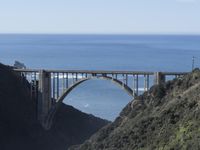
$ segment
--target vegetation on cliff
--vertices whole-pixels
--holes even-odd
[[[200,78],[200,71],[197,69],[191,73],[181,78],[177,78],[162,85],[153,86],[149,91],[138,97],[127,105],[113,123],[108,125],[92,136],[91,138],[81,145],[71,147],[70,150],[191,150],[200,150]]]

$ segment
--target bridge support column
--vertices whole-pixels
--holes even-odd
[[[139,83],[138,79],[139,81],[138,77],[138,73],[137,75],[133,75],[133,96],[135,97],[139,95]]]
[[[155,72],[154,75],[154,84],[157,85],[165,83],[165,75],[160,72]]]
[[[144,75],[144,92],[147,91],[148,91],[149,87],[149,75]]]
[[[52,104],[51,97],[51,74],[48,72],[44,72],[46,71],[42,70],[40,71],[39,72],[39,85],[38,92],[39,90],[38,99],[38,119],[41,123],[43,126],[44,127],[46,126],[46,122],[45,122]]]

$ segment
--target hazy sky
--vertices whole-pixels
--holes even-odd
[[[103,33],[101,34],[110,33],[123,34],[146,33],[156,33],[163,34],[161,33],[188,34],[200,34],[200,0],[0,0],[0,33]]]

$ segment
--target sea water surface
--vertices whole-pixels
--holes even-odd
[[[192,57],[195,56],[195,67],[200,67],[200,36],[196,35],[38,35],[34,35],[28,34],[24,35],[20,34],[0,34],[0,62],[6,64],[13,65],[14,61],[17,60],[24,63],[28,68],[43,69],[58,69],[103,70],[119,70],[142,71],[191,71],[192,63]],[[118,115],[122,109],[132,98],[129,96],[120,88],[108,81],[98,80],[90,80],[80,85],[69,94],[65,99],[65,103],[73,106],[84,112],[93,114],[93,115],[110,120],[114,120]]]

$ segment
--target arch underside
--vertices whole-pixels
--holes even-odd
[[[108,80],[112,81],[112,82],[120,87],[129,95],[133,97],[133,90],[128,86],[121,81],[108,76],[94,76],[96,77],[83,78],[79,80],[72,85],[68,88],[65,90],[64,91],[62,95],[55,101],[58,103],[62,103],[65,97],[75,88],[82,83],[89,80],[94,79],[99,79]]]

